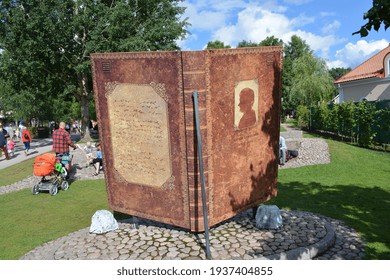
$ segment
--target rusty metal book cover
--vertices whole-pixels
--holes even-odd
[[[99,134],[103,152],[103,160],[109,205],[112,210],[181,227],[195,232],[204,231],[195,113],[192,92],[198,92],[200,128],[209,225],[213,226],[247,209],[269,200],[277,194],[277,163],[279,142],[282,54],[282,47],[247,48],[193,51],[177,51],[114,53],[96,53],[91,55],[95,101],[99,126]]]

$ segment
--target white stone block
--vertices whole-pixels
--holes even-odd
[[[112,213],[106,210],[99,210],[95,212],[95,213],[92,217],[92,223],[90,229],[90,233],[101,234],[108,232],[113,231],[119,228],[119,226],[117,222]]]
[[[258,207],[256,215],[256,227],[260,229],[278,229],[282,224],[282,216],[281,216],[279,208],[275,205],[262,205]]]

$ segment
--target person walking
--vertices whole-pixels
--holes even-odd
[[[15,143],[11,137],[9,137],[8,140],[7,145],[8,153],[9,157],[13,157],[14,155]]]
[[[32,138],[30,132],[26,126],[21,133],[21,138],[23,143],[25,147],[25,151],[24,152],[26,156],[27,156],[30,149],[30,144],[32,140]]]
[[[69,146],[74,148],[72,149],[77,149],[76,145],[71,141],[70,135],[66,130],[66,123],[64,122],[60,122],[59,127],[59,128],[54,131],[52,136],[53,140],[53,144],[52,149],[56,154],[57,155],[61,154],[64,156],[69,156]],[[66,163],[68,164],[65,164],[65,168],[69,171],[69,169],[70,163]]]
[[[8,160],[10,159],[8,153],[7,144],[7,140],[8,134],[6,130],[3,127],[2,123],[0,123],[0,152],[3,152],[5,156],[6,160]]]

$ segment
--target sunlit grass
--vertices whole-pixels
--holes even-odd
[[[36,247],[50,241],[66,235],[77,230],[90,226],[92,216],[97,210],[104,209],[108,209],[104,180],[86,180],[72,183],[67,191],[61,191],[55,196],[51,196],[47,193],[41,193],[38,195],[32,195],[31,189],[27,189],[20,191],[0,196],[0,259],[18,259],[24,254]]]
[[[33,158],[34,159],[29,159],[17,164],[11,166],[0,170],[0,187],[8,185],[19,181],[25,178],[33,175],[33,163],[35,159]]]
[[[331,154],[331,164],[311,166],[291,169],[282,169],[279,173],[279,186],[278,197],[270,202],[277,205],[281,208],[301,210],[318,213],[343,221],[358,231],[367,243],[367,259],[390,259],[390,225],[389,221],[390,205],[390,154],[361,148],[327,139]]]

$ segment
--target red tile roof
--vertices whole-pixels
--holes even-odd
[[[355,68],[335,81],[334,83],[341,83],[369,78],[376,77],[384,78],[384,59],[387,54],[390,53],[390,43],[389,46],[384,49],[373,56]]]

